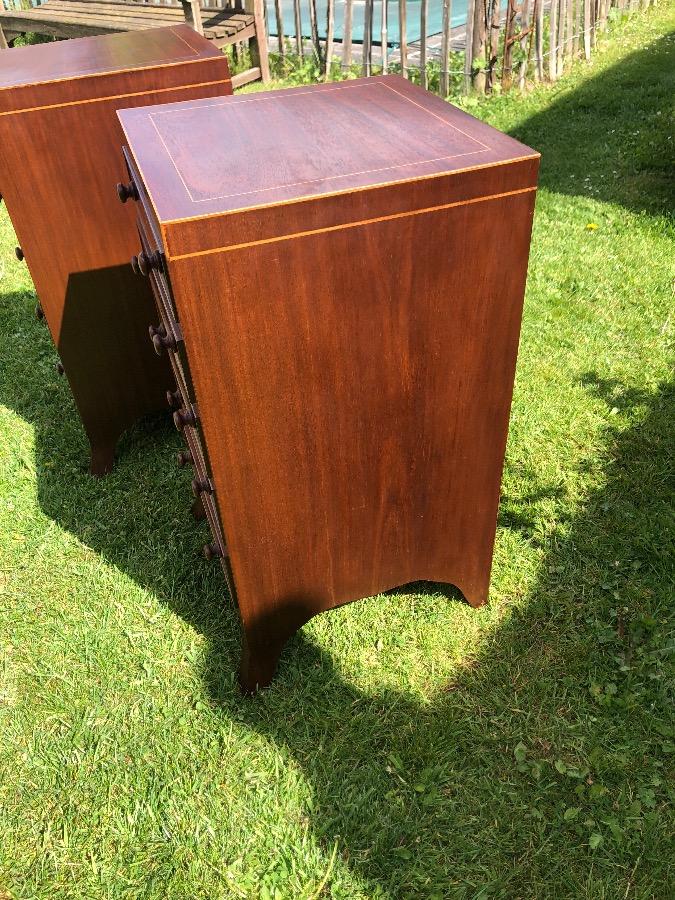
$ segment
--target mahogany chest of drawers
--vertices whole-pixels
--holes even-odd
[[[221,557],[243,625],[241,686],[248,691],[269,683],[287,637],[317,612],[417,580],[453,583],[473,606],[487,599],[501,477],[517,351],[539,159],[537,153],[396,76],[244,96],[120,111],[129,170],[137,192],[143,263],[154,289],[159,317],[150,335],[158,349],[166,348],[176,375],[175,420],[188,442],[180,461],[195,465],[194,490],[202,499],[214,535],[205,554]]]
[[[180,26],[28,46],[0,52],[0,188],[20,244],[16,254],[27,262],[39,298],[38,315],[47,321],[91,446],[91,472],[102,475],[112,467],[117,439],[139,416],[165,406],[164,395],[172,380],[168,364],[157,357],[147,340],[147,324],[154,306],[149,285],[134,275],[128,262],[138,242],[134,211],[111,200],[124,171],[119,151],[122,138],[116,109],[232,93],[227,61],[209,42],[184,24]]]

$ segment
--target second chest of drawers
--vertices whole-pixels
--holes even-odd
[[[232,93],[227,59],[204,38],[185,25],[29,46],[0,52],[0,192],[4,198],[39,299],[38,313],[46,319],[91,447],[91,472],[99,475],[111,470],[118,436],[144,414],[161,408],[172,379],[166,361],[156,357],[144,336],[154,303],[148,285],[133,275],[129,260],[137,244],[135,218],[131,205],[114,204],[115,186],[125,172],[120,155],[121,131],[116,113],[119,108],[177,100],[219,96]],[[129,200],[128,184],[120,183],[121,199]]]

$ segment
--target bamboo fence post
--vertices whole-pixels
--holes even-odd
[[[372,22],[373,0],[365,0],[364,13],[364,28],[363,41],[362,64],[362,71],[365,76],[370,76],[372,65]]]
[[[408,78],[407,43],[407,0],[398,0],[399,20],[399,34],[400,56],[401,73],[403,77]]]
[[[574,0],[567,0],[566,19],[566,32],[567,38],[566,42],[565,53],[568,58],[572,58],[573,50],[574,26],[574,8],[573,4]]]
[[[324,77],[327,82],[330,77],[333,53],[334,35],[334,8],[335,0],[328,0],[327,5],[326,37],[325,52],[325,68]]]
[[[469,94],[472,88],[473,60],[473,30],[476,0],[468,0],[465,29],[465,51],[464,74],[464,93]]]
[[[447,98],[450,91],[449,76],[449,57],[450,47],[452,0],[443,0],[442,15],[442,23],[441,70],[440,93],[443,98]]]
[[[342,62],[341,66],[344,71],[348,71],[351,67],[352,61],[352,34],[353,12],[353,0],[345,0],[345,5],[343,25],[342,54]]]
[[[317,61],[321,66],[321,50],[318,32],[317,14],[316,5],[316,0],[309,0],[309,9],[310,21],[311,37]]]
[[[557,78],[558,69],[557,64],[557,13],[559,0],[552,0],[550,9],[549,28],[549,61],[548,65],[549,71],[549,79],[554,82]],[[585,0],[587,5],[592,0]]]
[[[517,9],[517,0],[508,0],[505,26],[504,31],[504,43],[501,84],[504,91],[510,88],[512,80],[512,60]]]
[[[590,61],[591,55],[591,47],[590,36],[591,20],[590,5],[593,0],[583,0],[584,4],[584,32],[583,36],[584,54],[585,61]]]
[[[427,69],[427,29],[428,7],[428,0],[421,0],[420,21],[421,36],[420,37],[420,71],[421,83],[425,90],[428,86]]]
[[[485,87],[488,92],[492,91],[496,82],[497,74],[497,65],[499,53],[499,44],[501,29],[501,11],[500,0],[488,0],[486,11],[486,21],[488,30],[487,41],[487,56],[486,83]]]
[[[388,0],[381,0],[381,47],[382,69],[382,73],[385,74],[388,72]]]
[[[582,28],[581,13],[582,13],[581,6],[582,0],[575,0],[575,21],[574,30],[572,51],[575,58],[579,55],[580,37]]]
[[[520,61],[518,75],[518,86],[520,90],[524,90],[530,58],[530,53],[532,45],[531,36],[531,28],[529,0],[522,0],[520,20],[520,46],[523,57]]]
[[[282,0],[274,0],[275,13],[279,54],[283,60],[285,54],[283,25],[282,4]]]
[[[590,0],[591,26],[590,34],[591,44],[591,49],[595,48],[596,44],[596,31],[597,11],[596,0]]]
[[[298,56],[302,57],[304,52],[302,34],[301,8],[300,5],[301,0],[293,0],[294,4],[294,16],[296,36],[296,51]]]
[[[557,72],[559,77],[564,74],[565,42],[566,4],[566,0],[558,0],[559,7],[558,12],[557,57],[558,55],[557,68]]]
[[[486,81],[485,70],[486,15],[486,0],[476,0],[474,8],[474,18],[472,36],[472,62],[474,66],[473,77],[473,87],[480,92],[484,94]],[[480,68],[475,69],[475,60],[481,59],[482,64]]]
[[[535,10],[534,14],[535,26],[535,65],[534,76],[536,81],[541,81],[544,77],[544,33],[543,0],[535,0]]]

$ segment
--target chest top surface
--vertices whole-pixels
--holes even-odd
[[[530,149],[398,76],[384,76],[346,82],[201,101],[193,101],[119,111],[122,125],[160,221],[168,222],[292,202],[303,198],[330,195],[539,156]]]
[[[181,24],[171,27],[96,36],[20,47],[0,53],[0,90],[61,81],[65,79],[83,78],[188,62],[221,55],[219,51],[187,25]]]

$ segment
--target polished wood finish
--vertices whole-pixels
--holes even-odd
[[[115,202],[115,184],[128,179],[119,152],[122,136],[116,112],[119,108],[179,99],[211,97],[232,93],[226,59],[188,26],[17,48],[0,53],[0,187],[45,314],[91,446],[91,472],[100,475],[111,469],[118,436],[142,415],[165,406],[165,393],[173,384],[167,360],[157,358],[146,337],[153,307],[152,293],[145,281],[134,276],[129,260],[138,246],[133,202]]]
[[[217,50],[248,41],[253,66],[235,77],[238,86],[259,78],[269,81],[269,68],[267,38],[264,16],[264,0],[249,0],[228,3],[227,8],[200,8],[199,0],[184,0],[165,3],[119,2],[112,0],[44,0],[40,4],[22,9],[0,9],[0,49],[7,46],[8,41],[3,39],[3,27],[11,38],[22,32],[34,32],[62,38],[75,38],[176,26],[186,22],[197,33],[206,37]]]
[[[221,557],[244,624],[241,685],[248,691],[269,683],[287,637],[317,612],[420,579],[452,583],[476,607],[487,600],[500,485],[516,359],[539,158],[538,154],[396,76],[119,113],[132,157],[130,171],[149,203],[140,205],[142,229],[153,234],[164,255],[163,314],[173,306],[189,378],[178,373],[182,404],[176,418],[204,459],[195,486],[207,512],[214,506],[219,526],[204,554]],[[226,153],[232,178],[221,174]],[[201,490],[204,474],[214,491]]]

